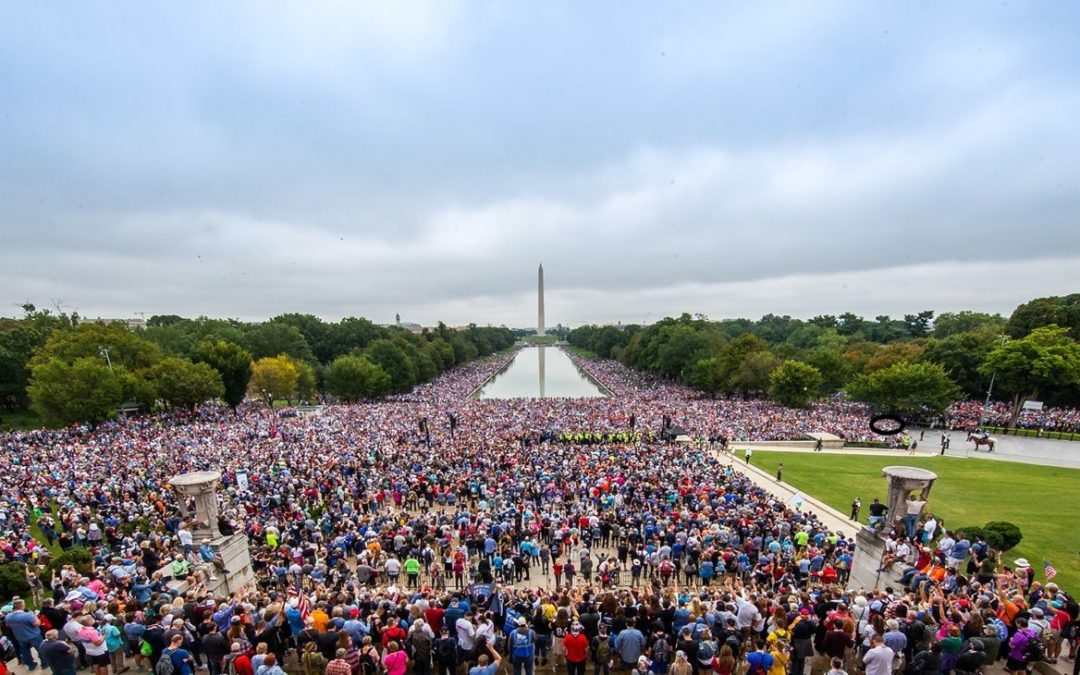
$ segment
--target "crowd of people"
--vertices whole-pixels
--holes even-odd
[[[1007,564],[980,542],[965,545],[959,533],[941,531],[930,516],[894,533],[887,562],[902,579],[876,588],[852,588],[855,524],[841,531],[779,499],[705,445],[677,446],[658,441],[664,417],[698,438],[773,440],[824,430],[852,440],[868,437],[864,408],[834,401],[796,412],[766,402],[711,400],[607,362],[576,362],[617,395],[611,398],[476,400],[467,396],[511,357],[500,356],[451,371],[407,395],[369,404],[330,406],[301,415],[287,409],[217,406],[52,431],[17,432],[0,436],[7,467],[0,477],[0,545],[8,561],[25,564],[30,591],[0,608],[15,660],[65,675],[87,666],[97,675],[150,668],[160,675],[189,675],[197,670],[242,675],[361,675],[529,673],[548,668],[607,675],[613,670],[662,674],[777,675],[864,670],[872,675],[978,672],[1003,657],[1012,672],[1027,671],[1036,660],[1075,656],[1076,601],[1052,583],[1042,584],[1023,565]],[[222,570],[210,542],[196,540],[169,478],[198,469],[221,472],[219,531],[247,537],[255,580],[235,592],[215,593]],[[46,567],[55,550],[89,552],[89,563]],[[577,433],[596,434],[588,444],[575,442]]]
[[[988,407],[979,401],[962,401],[951,405],[946,414],[946,421],[951,427],[970,430],[984,426],[1001,427],[1009,427],[1012,421],[1012,407],[1006,402],[991,402]],[[1022,409],[1016,421],[1016,426],[1024,429],[1041,430],[1045,432],[1057,432],[1080,433],[1080,409],[1067,407],[1057,407],[1045,406],[1041,409]]]

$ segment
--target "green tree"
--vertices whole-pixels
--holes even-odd
[[[666,330],[665,340],[658,352],[658,372],[666,377],[674,379],[681,378],[683,374],[683,370],[705,356],[709,354],[709,341],[708,336],[688,325],[680,324],[671,327]]]
[[[740,383],[737,376],[739,369],[747,358],[752,354],[769,351],[769,344],[759,337],[751,334],[744,334],[734,339],[718,350],[717,361],[720,391],[727,392],[734,392],[739,391]]]
[[[150,366],[162,358],[161,349],[155,344],[141,337],[120,324],[87,324],[78,325],[72,329],[52,332],[46,342],[35,354],[31,364],[57,358],[66,363],[73,364],[77,359],[86,358],[100,359],[103,364],[108,360],[114,366],[122,366],[132,373]]]
[[[355,402],[363,399],[383,396],[390,390],[391,378],[381,367],[362,355],[346,355],[336,358],[329,367],[326,376],[327,391],[336,397],[347,402]]]
[[[806,362],[818,369],[822,377],[821,389],[823,393],[831,394],[841,390],[846,386],[852,375],[854,368],[851,362],[838,351],[834,349],[823,347],[817,347],[807,356]]]
[[[1053,325],[1069,329],[1073,337],[1080,336],[1080,292],[1063,296],[1054,296],[1034,299],[1017,307],[1007,322],[1006,331],[1012,338],[1022,338],[1038,328]]]
[[[290,361],[296,370],[297,376],[296,396],[299,401],[315,401],[317,392],[317,380],[316,373],[313,366],[309,363],[283,354]]]
[[[849,385],[847,391],[853,399],[865,402],[880,409],[904,415],[935,414],[943,412],[949,405],[960,397],[960,389],[940,365],[933,363],[901,361],[887,368],[856,377]]]
[[[931,310],[926,310],[914,315],[910,314],[904,315],[903,321],[910,336],[916,338],[923,337],[929,334],[933,322],[934,312]]]
[[[263,357],[252,364],[252,374],[248,386],[249,393],[263,400],[268,406],[272,406],[274,401],[281,399],[291,402],[296,397],[299,378],[299,374],[295,365],[287,356],[277,356],[275,357]]]
[[[933,337],[943,339],[953,335],[979,330],[984,330],[995,333],[999,333],[1005,328],[1005,319],[999,314],[992,314],[970,311],[953,312],[939,314],[933,323]]]
[[[379,365],[389,376],[391,380],[391,391],[401,393],[409,391],[417,382],[417,369],[406,353],[398,343],[388,339],[379,339],[372,342],[364,353],[373,362]]]
[[[986,389],[989,380],[979,370],[997,341],[997,336],[988,330],[979,330],[968,332],[951,334],[942,339],[932,338],[927,341],[920,360],[940,364],[968,397],[979,397]]]
[[[53,330],[63,330],[70,327],[68,318],[53,315],[46,311],[38,311],[28,304],[26,314],[22,319],[0,318],[0,406],[10,409],[24,408],[30,405],[26,390],[29,380],[29,363],[36,350],[45,344]]]
[[[68,363],[58,357],[52,357],[44,360],[36,358],[31,370],[28,392],[32,409],[46,422],[59,425],[77,422],[96,422],[108,418],[122,400],[127,372],[122,366],[109,367],[98,357],[76,358],[73,363]]]
[[[813,400],[818,397],[822,382],[821,372],[813,366],[804,362],[793,360],[785,360],[770,374],[769,393],[775,400],[787,406],[800,407],[805,407]]]
[[[299,360],[311,363],[317,361],[303,333],[296,327],[287,323],[279,322],[267,322],[254,327],[245,337],[245,345],[255,359],[284,354]]]
[[[989,354],[979,370],[985,376],[994,378],[996,387],[1012,396],[1013,411],[1010,427],[1015,425],[1024,400],[1038,398],[1041,393],[1051,393],[1055,390],[1080,386],[1080,344],[1070,337],[1068,329],[1052,325],[1034,329],[1021,339],[1010,340],[995,347]]]
[[[780,366],[781,360],[768,351],[757,351],[748,354],[738,366],[732,376],[731,386],[734,390],[744,394],[751,394],[768,391],[771,383],[771,374]]]
[[[143,376],[152,386],[157,398],[164,402],[166,408],[177,408],[181,407],[192,408],[205,401],[222,397],[225,391],[220,373],[206,363],[196,363],[177,357],[166,357],[143,372]]]
[[[324,322],[321,318],[309,313],[286,313],[272,318],[269,322],[288,324],[298,329],[304,336],[315,356],[319,361],[328,363],[330,359],[325,359],[330,347],[330,325]]]
[[[713,357],[700,359],[684,371],[684,381],[689,386],[713,394],[717,393],[720,389],[720,376],[717,359]]]
[[[219,373],[224,387],[223,400],[234,408],[244,400],[252,373],[252,355],[238,344],[225,340],[200,342],[195,348],[194,353],[195,359],[209,365]]]

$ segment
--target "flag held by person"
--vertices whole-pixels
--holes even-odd
[[[1048,561],[1044,560],[1044,574],[1047,581],[1051,580],[1057,575],[1057,571]]]

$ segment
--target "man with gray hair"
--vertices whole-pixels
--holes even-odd
[[[345,659],[347,651],[342,648],[338,648],[335,654],[335,658],[327,663],[325,670],[325,675],[352,675],[352,668]]]
[[[37,667],[31,649],[37,650],[42,640],[40,619],[32,612],[26,610],[25,601],[19,597],[12,601],[12,610],[4,619],[5,625],[10,629],[17,644],[22,662],[32,671]]]
[[[38,650],[44,665],[49,667],[53,675],[76,675],[76,663],[77,651],[67,642],[59,639],[59,631],[54,628],[46,632],[44,641],[39,645]]]

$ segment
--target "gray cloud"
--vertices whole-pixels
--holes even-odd
[[[396,311],[417,321],[530,324],[535,263],[546,262],[553,321],[630,321],[688,310],[718,316],[857,311],[871,313],[970,308],[1005,312],[1030,296],[1070,291],[1080,257],[1080,165],[1067,139],[1080,137],[1080,96],[1067,21],[1028,17],[1026,8],[988,11],[974,20],[963,11],[883,15],[846,2],[801,8],[764,3],[727,15],[625,13],[618,21],[598,9],[506,11],[464,3],[347,4],[315,13],[299,6],[202,6],[192,15],[126,6],[60,21],[42,8],[23,9],[1,31],[0,81],[17,95],[0,100],[0,236],[0,299],[9,304],[58,298],[90,315],[128,316],[137,311],[263,318],[283,311],[310,311],[332,318],[358,313],[386,322]]]

